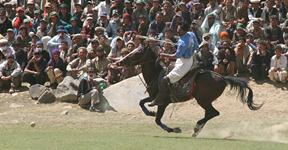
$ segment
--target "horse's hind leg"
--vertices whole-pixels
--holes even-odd
[[[209,120],[219,115],[220,114],[212,105],[212,103],[206,104],[200,102],[206,102],[203,100],[199,100],[198,103],[205,111],[205,114],[204,118],[199,120],[196,125],[194,129],[194,132],[192,136],[195,137],[199,134],[207,122]]]
[[[156,124],[166,131],[170,133],[171,132],[180,133],[181,131],[181,129],[179,128],[171,128],[162,123],[161,120],[165,111],[166,107],[170,104],[166,104],[158,106],[158,110],[157,111],[155,120]]]
[[[146,98],[141,100],[139,103],[140,106],[145,115],[150,116],[156,116],[156,113],[153,111],[148,110],[145,105],[145,103],[150,102],[153,100],[149,97]]]

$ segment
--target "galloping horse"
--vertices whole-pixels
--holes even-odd
[[[196,99],[198,104],[205,110],[205,114],[204,118],[200,119],[197,123],[195,127],[193,136],[197,136],[201,130],[207,122],[209,120],[221,114],[213,107],[212,102],[218,98],[223,92],[226,86],[230,85],[231,89],[237,90],[240,97],[241,103],[246,103],[250,110],[258,110],[262,105],[255,104],[253,101],[253,93],[252,89],[248,86],[247,82],[238,78],[234,77],[228,77],[222,76],[214,72],[210,71],[205,71],[196,75],[194,83],[194,91],[192,96]],[[141,107],[143,112],[148,116],[156,116],[155,120],[156,124],[168,132],[173,132],[177,133],[181,132],[180,128],[171,128],[162,123],[161,120],[166,108],[169,104],[173,102],[170,93],[167,93],[167,101],[163,104],[158,106],[156,113],[152,111],[148,110],[144,104],[153,100],[157,96],[159,84],[160,77],[163,71],[163,68],[160,64],[158,60],[158,54],[148,47],[141,49],[136,49],[130,53],[125,57],[116,63],[117,65],[126,66],[130,66],[141,65],[143,77],[147,85],[147,90],[149,97],[142,99],[139,103]],[[181,101],[186,101],[192,98],[187,95],[182,96],[187,98]],[[193,78],[189,74],[188,72],[188,78]],[[247,93],[248,89],[248,94],[247,98],[245,97]]]

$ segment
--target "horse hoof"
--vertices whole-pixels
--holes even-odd
[[[179,128],[174,128],[173,131],[175,133],[181,133],[183,131]]]
[[[199,125],[197,123],[195,129],[194,127],[194,132],[192,136],[193,137],[199,136],[198,135],[201,131],[203,128],[205,124]]]
[[[192,137],[197,137],[198,134],[194,133],[193,132]]]

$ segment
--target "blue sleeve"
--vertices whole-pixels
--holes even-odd
[[[184,52],[185,47],[186,47],[184,42],[182,41],[178,41],[178,44],[176,52],[176,58],[180,58],[184,56],[185,50]]]

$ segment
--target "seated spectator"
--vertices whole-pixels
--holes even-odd
[[[113,46],[108,56],[108,59],[112,61],[118,61],[121,56],[121,51],[125,46],[123,39],[121,37],[117,37],[116,42],[114,48]]]
[[[279,26],[279,20],[277,16],[271,16],[270,19],[270,24],[267,28],[266,27],[264,31],[266,39],[270,41],[273,46],[278,44],[283,43],[284,39],[283,41],[283,34],[282,30]]]
[[[112,65],[114,64],[109,64],[108,67],[108,74],[107,79],[109,83],[116,83],[120,81],[128,78],[133,76],[137,74],[137,72],[135,66],[130,67],[122,66],[120,67]],[[123,48],[121,51],[121,56],[117,58],[119,58],[119,59],[126,56],[126,55],[130,53],[127,48]]]
[[[69,46],[68,48],[68,43],[66,41],[62,41],[60,46],[59,47],[60,54],[60,58],[63,60],[66,65],[70,62],[70,56],[68,54]]]
[[[195,64],[201,68],[206,70],[210,70],[213,71],[218,69],[218,61],[217,59],[209,49],[209,43],[205,41],[203,41],[199,46],[199,51],[193,55],[194,59],[193,57],[194,64]]]
[[[266,43],[262,41],[259,41],[257,45],[257,51],[252,53],[248,62],[248,66],[250,66],[252,74],[252,78],[256,80],[263,80],[267,78],[270,62],[270,56],[266,46]]]
[[[228,41],[224,41],[221,46],[221,47],[217,56],[219,63],[219,73],[223,75],[227,75],[232,76],[235,74],[236,68],[236,62],[235,64],[236,59],[235,52],[230,45],[230,42]]]
[[[13,54],[15,53],[12,47],[10,46],[8,46],[8,41],[7,40],[3,38],[4,39],[0,39],[0,50],[6,58],[7,56],[11,55],[15,55]]]
[[[20,66],[22,71],[23,70],[24,70],[28,62],[27,55],[27,53],[22,46],[22,44],[20,42],[16,41],[12,44],[12,46],[15,52],[15,59]]]
[[[47,21],[43,19],[41,19],[40,22],[40,24],[37,28],[37,30],[36,35],[41,38],[48,35]]]
[[[45,70],[47,66],[47,61],[44,59],[39,51],[34,51],[33,53],[33,57],[29,60],[27,65],[24,71],[23,78],[23,82],[27,82],[31,85],[38,84],[45,85],[43,84],[47,81],[47,77],[45,71]]]
[[[0,51],[0,65],[6,61],[6,58],[4,54],[3,54],[1,50]]]
[[[40,52],[40,53],[43,58],[47,63],[50,59],[50,55],[48,51],[47,53],[47,51],[43,49],[44,45],[42,41],[37,41],[36,44],[32,43],[31,42],[31,46],[30,48],[27,55],[28,60],[30,60],[33,56],[34,51],[36,51]]]
[[[176,50],[174,46],[174,43],[169,39],[165,39],[165,40],[162,47],[160,49],[160,53],[173,54],[177,51]],[[169,67],[170,63],[171,63],[171,59],[163,58],[165,59],[161,61],[163,62],[165,66],[163,67]]]
[[[282,47],[278,45],[278,46],[275,47],[275,55],[271,58],[271,62],[270,66],[269,75],[270,80],[274,82],[279,81],[283,83],[286,83],[287,79],[287,59],[282,53]]]
[[[67,72],[67,76],[68,75],[74,78],[74,79],[78,79],[83,77],[84,73],[86,73],[88,64],[89,64],[89,59],[87,59],[87,49],[85,47],[81,47],[79,48],[78,49],[78,58],[75,59],[68,64],[66,68]]]
[[[85,43],[81,34],[76,34],[72,36],[72,43],[73,43],[72,47],[68,50],[68,54],[70,57],[70,61],[71,61],[77,57],[78,53],[78,48],[82,47],[86,47],[87,45]]]
[[[52,57],[50,61],[48,62],[48,66],[45,71],[47,72],[47,75],[50,81],[50,86],[55,89],[60,82],[62,82],[66,74],[66,66],[64,62],[60,57],[60,53],[57,49],[52,52]]]
[[[108,74],[108,67],[107,67],[110,62],[109,61],[106,57],[106,55],[104,51],[104,48],[100,45],[96,50],[96,55],[97,57],[92,60],[91,63],[92,66],[95,67],[96,71],[96,74],[101,77],[101,78],[106,79],[106,77]]]
[[[248,59],[250,55],[250,49],[246,44],[244,39],[240,40],[240,43],[237,44],[235,49],[234,49],[236,57],[236,61],[237,75],[244,74],[242,73],[246,73],[248,72],[247,63]]]
[[[94,79],[96,74],[95,73],[93,68],[88,68],[88,77],[86,78],[81,79],[79,86],[78,93],[77,92],[78,105],[82,107],[82,108],[89,108],[89,111],[94,112],[100,112],[101,110],[99,106],[100,106],[100,98],[101,90],[100,90],[98,85],[99,83]],[[88,104],[88,107],[87,106]]]
[[[9,55],[6,61],[0,65],[0,90],[9,89],[10,87],[9,93],[14,93],[16,89],[20,87],[21,85],[21,68],[19,64],[14,60],[14,56],[13,55]]]
[[[106,57],[110,52],[111,50],[111,47],[110,47],[108,38],[104,35],[100,35],[99,43],[103,48],[105,52]]]
[[[6,38],[8,42],[8,46],[12,46],[12,45],[15,41],[15,39],[14,30],[10,28],[10,29],[7,30],[7,33],[5,37]]]

